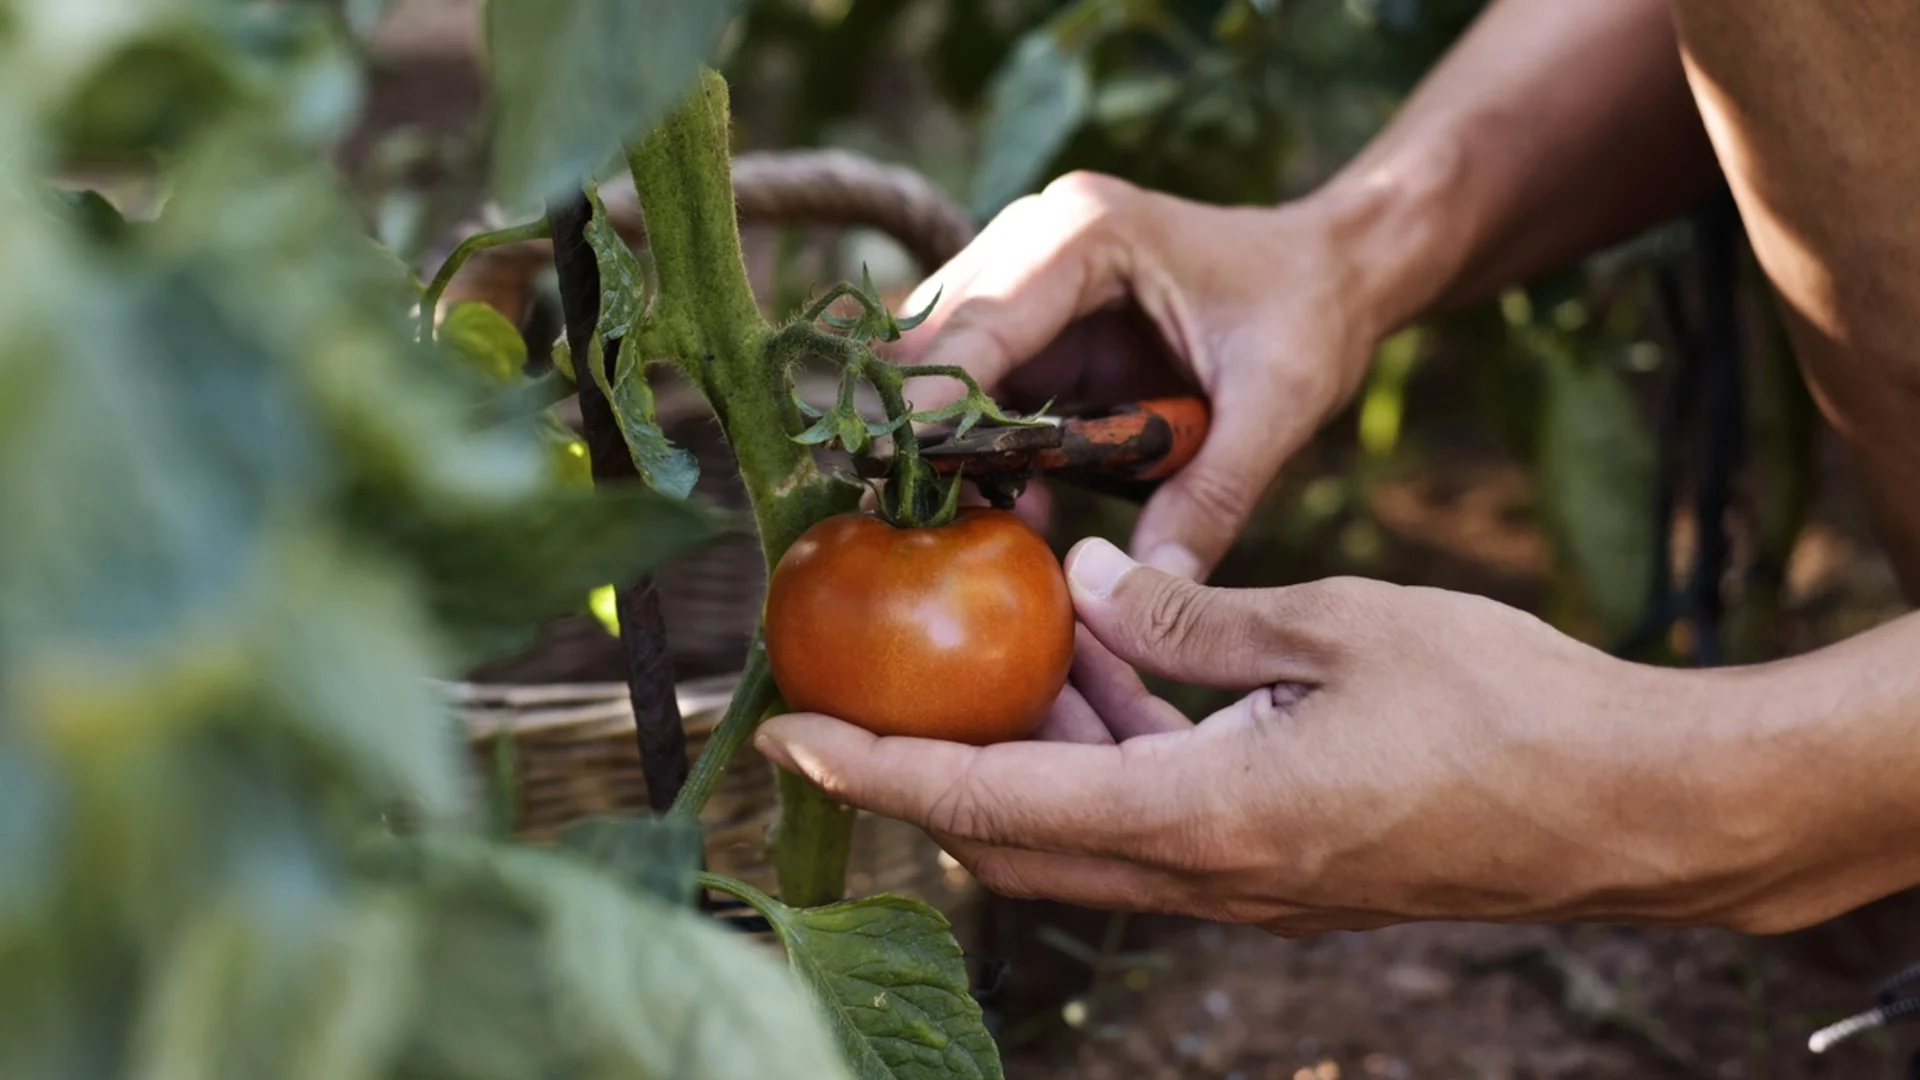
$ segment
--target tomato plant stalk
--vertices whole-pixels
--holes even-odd
[[[801,419],[788,391],[788,371],[768,347],[773,331],[761,316],[746,273],[731,178],[728,91],[721,75],[705,70],[692,91],[649,136],[627,147],[627,158],[643,211],[659,286],[640,337],[643,361],[669,361],[685,372],[709,401],[735,455],[769,570],[800,534],[822,518],[857,507],[859,489],[821,473],[808,449],[791,438]],[[853,814],[798,777],[781,774],[782,810],[771,850],[784,902],[796,906],[814,906],[842,899]],[[721,730],[695,772],[703,787],[688,792],[702,802],[715,772],[758,722],[779,706],[777,691],[764,675],[764,655],[757,647]],[[698,806],[683,800],[680,812],[698,812]]]

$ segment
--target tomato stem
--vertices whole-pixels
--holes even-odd
[[[779,701],[763,643],[757,636],[749,650],[740,680],[726,712],[699,756],[670,811],[672,817],[697,818],[723,778],[732,760],[745,745],[761,722]]]
[[[458,272],[475,253],[492,248],[547,238],[549,234],[549,221],[544,217],[536,221],[481,233],[466,238],[448,255],[422,294],[419,311],[419,340],[430,343],[435,337],[435,319],[440,299]]]
[[[645,215],[658,284],[644,334],[649,359],[669,360],[685,371],[708,399],[734,453],[770,571],[794,540],[817,520],[857,507],[859,489],[821,474],[807,448],[791,440],[795,415],[780,338],[761,316],[745,271],[731,174],[728,91],[723,77],[708,69],[689,94],[650,135],[627,146],[627,159]],[[775,857],[783,896],[816,904],[841,897],[852,815],[803,780],[782,773],[781,846]],[[778,700],[766,698],[768,681],[745,676],[730,706],[727,738],[701,756],[697,781],[710,790],[759,720]],[[684,793],[674,812],[697,807],[708,795]]]
[[[783,902],[796,907],[816,907],[843,899],[855,811],[826,796],[803,777],[782,770],[777,774],[783,812],[768,842]]]

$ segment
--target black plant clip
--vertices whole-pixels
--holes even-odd
[[[1880,987],[1873,1007],[1815,1032],[1809,1039],[1808,1048],[1815,1053],[1822,1053],[1833,1046],[1862,1033],[1898,1022],[1920,1018],[1920,997],[1910,991],[1920,984],[1920,964],[1915,964],[1893,976]],[[1920,1052],[1909,1063],[1908,1080],[1920,1080]]]

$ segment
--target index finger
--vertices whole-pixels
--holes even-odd
[[[1122,745],[1022,742],[976,747],[936,740],[876,735],[826,716],[796,714],[767,720],[755,739],[764,756],[804,776],[833,798],[943,834],[990,845],[1067,854],[1114,856],[1137,862],[1166,862],[1191,845],[1181,836],[1201,820],[1182,793],[1188,789],[1171,747],[1147,745],[1182,735],[1144,736]]]
[[[896,363],[960,366],[990,390],[1016,366],[1034,357],[1079,318],[1124,299],[1127,289],[1117,247],[1105,239],[1097,205],[1050,206],[1031,196],[1009,207],[947,266],[917,289],[907,307],[914,312],[940,297],[925,322],[904,336],[888,353]],[[958,386],[916,386],[912,396],[919,408],[937,407],[959,396]]]

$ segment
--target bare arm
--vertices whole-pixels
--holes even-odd
[[[1718,171],[1685,78],[1668,0],[1498,0],[1432,72],[1390,125],[1316,197],[1380,223],[1380,236],[1364,240],[1367,256],[1381,270],[1384,302],[1397,322],[1475,300],[1629,235],[1671,214],[1705,191]]]
[[[1709,749],[1713,769],[1741,780],[1729,794],[1725,817],[1755,826],[1744,837],[1759,872],[1748,884],[1759,930],[1785,930],[1810,925],[1900,890],[1920,886],[1920,788],[1913,781],[1920,768],[1920,675],[1912,660],[1920,651],[1920,615],[1910,615],[1814,653],[1751,668],[1690,676],[1706,681],[1721,738]]]
[[[908,303],[912,308],[942,297],[927,323],[900,343],[902,361],[962,366],[1013,403],[1028,407],[1050,399],[1109,404],[1186,384],[1205,392],[1215,407],[1212,428],[1196,460],[1154,494],[1134,528],[1133,550],[1155,566],[1186,577],[1203,577],[1225,552],[1282,462],[1353,394],[1381,338],[1423,313],[1480,296],[1643,227],[1701,190],[1712,173],[1707,144],[1687,92],[1666,0],[1499,0],[1418,91],[1392,125],[1340,175],[1313,195],[1279,207],[1216,207],[1145,191],[1111,178],[1075,174],[1013,204]],[[954,388],[915,388],[914,400],[931,407]]]

